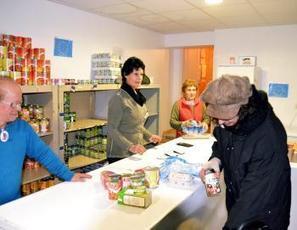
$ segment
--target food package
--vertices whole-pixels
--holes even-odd
[[[133,189],[124,189],[118,193],[118,204],[132,206],[144,208],[147,208],[152,202],[152,195],[151,191],[147,190],[143,193],[134,192],[136,191]]]

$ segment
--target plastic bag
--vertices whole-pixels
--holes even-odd
[[[182,128],[183,133],[187,134],[188,135],[197,135],[205,133],[207,130],[202,126],[201,122],[197,122],[194,120],[192,120],[190,125],[184,126]]]
[[[199,166],[201,165],[187,163],[187,161],[179,157],[171,156],[170,156],[161,164],[160,171],[160,177],[161,181],[175,187],[182,188],[191,188],[196,185],[198,180],[199,180]]]

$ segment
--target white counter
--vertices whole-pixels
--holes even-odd
[[[38,230],[69,229],[74,230],[111,229],[149,229],[153,227],[180,204],[181,212],[190,213],[190,208],[196,208],[204,206],[208,199],[206,196],[203,184],[199,182],[196,189],[188,190],[169,187],[162,183],[158,188],[153,190],[153,203],[146,209],[118,205],[115,201],[108,200],[107,194],[100,182],[100,171],[105,170],[111,170],[117,172],[125,172],[130,169],[133,170],[147,166],[158,166],[163,160],[157,159],[164,157],[164,153],[173,154],[172,150],[185,153],[183,157],[193,163],[202,163],[206,161],[211,153],[210,147],[213,143],[213,139],[188,140],[184,140],[180,138],[156,147],[147,151],[144,155],[126,159],[91,172],[93,178],[87,182],[81,183],[75,183],[65,182],[50,188],[6,204],[0,207],[0,217],[4,218],[15,226],[23,230]],[[195,203],[191,202],[184,208],[181,204],[195,194],[196,190]],[[187,148],[175,145],[181,141],[194,144],[193,147]]]
[[[123,160],[91,172],[93,178],[87,182],[81,183],[75,183],[65,182],[50,188],[6,204],[0,207],[0,229],[11,230],[15,229],[28,230],[69,230],[104,230],[106,229],[111,230],[115,229],[128,230],[135,229],[139,230],[148,229],[176,229],[183,219],[193,218],[196,228],[199,224],[199,229],[221,229],[226,219],[226,214],[224,202],[224,192],[219,196],[212,198],[207,198],[203,185],[200,181],[196,188],[191,190],[186,190],[169,187],[162,183],[158,188],[153,190],[153,203],[146,209],[118,205],[115,201],[108,200],[107,193],[103,188],[100,181],[100,172],[103,170],[110,170],[121,173],[147,166],[157,166],[163,161],[157,158],[164,157],[164,153],[172,154],[172,150],[176,150],[179,152],[185,152],[184,157],[192,163],[202,163],[206,161],[211,153],[212,140],[205,139],[195,140],[184,140],[180,138],[161,145],[149,150],[142,156],[137,156],[137,160],[132,158]],[[297,188],[297,168],[292,167],[292,193],[291,224],[289,229],[295,229],[297,222],[297,204],[296,200]],[[180,141],[194,144],[194,147],[188,148],[177,146],[176,143]],[[10,223],[13,227],[7,227]]]

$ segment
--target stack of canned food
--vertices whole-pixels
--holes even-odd
[[[45,60],[45,48],[32,48],[32,39],[29,37],[24,37],[6,34],[2,34],[0,37],[0,76],[9,77],[14,79],[18,84],[23,85],[41,85],[50,84],[50,73],[51,71],[50,60]]]
[[[99,81],[99,83],[106,84],[111,84],[115,83],[117,79],[121,78],[121,56],[115,54],[109,53],[98,53],[92,55],[92,79],[95,79]]]
[[[69,92],[65,92],[64,95],[64,129],[66,130],[70,128],[71,123],[75,122],[77,118],[77,116],[76,112],[71,112],[70,109],[70,94]]]
[[[54,78],[52,79],[51,80],[51,84],[54,85],[78,85],[78,84],[82,85],[86,85],[90,84],[95,85],[101,83],[99,80],[93,79],[95,80],[81,79],[70,79],[68,78],[64,79],[58,78]]]
[[[39,180],[35,181],[22,185],[22,189],[21,189],[23,197],[24,196],[25,196],[41,190],[45,189],[54,185],[55,185],[55,180],[54,176],[52,176]]]
[[[76,136],[77,145],[80,146],[81,150],[81,154],[94,158],[99,159],[105,157],[106,157],[107,134],[106,127],[107,126],[95,126],[95,127],[79,131]]]
[[[49,118],[44,117],[44,107],[40,105],[31,105],[33,104],[28,105],[24,104],[22,107],[20,112],[19,113],[19,117],[24,120],[28,122],[36,132],[37,133],[44,133],[49,132],[50,128],[50,125]]]
[[[107,127],[108,126],[105,125],[101,126],[97,126],[90,128],[78,131],[75,136],[75,144],[71,145],[68,145],[68,140],[67,135],[69,134],[64,134],[64,141],[65,145],[64,146],[65,152],[64,157],[65,155],[65,162],[67,163],[69,158],[71,157],[79,154],[87,156],[93,158],[97,159],[101,159],[106,158],[107,133]]]

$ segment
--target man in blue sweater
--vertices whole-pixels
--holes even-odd
[[[83,181],[87,178],[91,178],[89,174],[73,173],[67,168],[58,157],[38,136],[28,123],[22,120],[18,119],[18,112],[21,108],[22,98],[22,93],[20,88],[13,80],[0,78],[0,205],[16,199],[20,197],[20,192],[22,177],[22,169],[25,156],[36,159],[38,161],[51,173],[63,180],[68,181]]]

